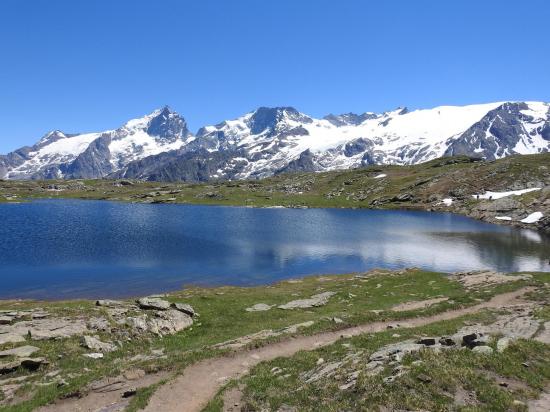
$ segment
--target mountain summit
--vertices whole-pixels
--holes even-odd
[[[123,177],[153,180],[198,180],[258,178],[289,171],[317,171],[352,168],[373,164],[415,164],[439,157],[462,154],[496,160],[509,155],[545,152],[550,150],[550,104],[541,102],[499,102],[466,106],[442,106],[431,109],[410,111],[402,108],[379,114],[375,113],[328,115],[321,119],[313,118],[291,107],[261,107],[236,119],[201,128],[195,136],[189,131],[185,119],[167,106],[140,118],[131,120],[118,129],[88,134],[67,134],[57,130],[44,135],[36,145],[19,149],[0,158],[0,177],[10,179],[84,178]]]

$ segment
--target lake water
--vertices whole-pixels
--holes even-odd
[[[24,298],[127,297],[177,289],[186,284],[217,285],[257,285],[302,275],[357,272],[375,268],[402,268],[415,266],[437,271],[452,271],[488,268],[500,271],[536,270],[549,271],[550,239],[536,232],[493,225],[450,214],[420,212],[335,209],[258,209],[238,207],[132,204],[101,201],[53,200],[19,204],[0,204],[0,298]]]

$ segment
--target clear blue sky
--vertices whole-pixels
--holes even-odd
[[[0,0],[0,154],[36,141],[48,130],[59,129],[68,132],[98,131],[118,127],[125,121],[167,104],[184,116],[194,132],[200,126],[236,117],[261,105],[290,105],[310,115],[321,116],[330,112],[384,111],[400,106],[419,108],[448,104],[465,104],[502,100],[550,100],[550,0],[363,1],[328,0],[202,0],[198,1],[170,0]]]

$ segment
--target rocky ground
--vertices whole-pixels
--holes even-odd
[[[82,411],[157,410],[314,410],[321,401],[329,410],[421,410],[452,409],[463,404],[490,410],[526,410],[527,405],[544,404],[544,393],[550,381],[548,273],[499,274],[492,272],[461,273],[448,276],[411,269],[406,271],[374,271],[364,274],[312,277],[288,281],[266,287],[191,288],[161,296],[151,296],[134,300],[111,300],[56,302],[0,301],[0,410]],[[479,373],[483,375],[472,385],[460,376]],[[404,387],[415,389],[407,395]],[[372,395],[374,387],[380,394]]]
[[[464,157],[441,158],[422,164],[411,166],[373,166],[361,169],[315,173],[291,173],[261,180],[221,182],[202,184],[145,182],[126,180],[21,181],[0,181],[0,202],[13,203],[35,198],[61,198],[102,199],[148,203],[179,203],[241,205],[263,207],[341,207],[397,209],[401,208],[458,213],[493,223],[536,229],[546,232],[550,232],[550,153],[534,155],[516,156],[493,161],[485,161]],[[521,194],[510,193],[502,198],[498,194],[517,191]],[[488,191],[496,194],[484,196]]]

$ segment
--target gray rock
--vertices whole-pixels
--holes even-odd
[[[16,343],[25,342],[25,338],[20,334],[13,333],[7,332],[9,333],[0,333],[0,345],[8,343]]]
[[[9,316],[0,316],[0,325],[10,324],[12,322],[13,318]]]
[[[471,350],[474,352],[484,354],[491,354],[493,353],[493,349],[489,346],[481,345],[480,346],[476,346]]]
[[[283,305],[279,305],[278,308],[283,310],[300,309],[322,306],[327,304],[331,296],[335,295],[335,292],[325,292],[311,296],[309,299],[294,300]]]
[[[10,356],[14,356],[22,358],[28,357],[39,350],[39,348],[33,346],[27,345],[23,346],[22,346],[7,350],[1,351],[0,354],[0,358]]]
[[[175,310],[171,309],[169,310],[156,313],[156,317],[149,320],[148,323],[148,328],[150,332],[160,335],[167,335],[176,333],[193,325],[193,319],[188,314]]]
[[[115,300],[97,300],[96,302],[96,306],[107,307],[118,307],[123,306],[126,304],[124,302]]]
[[[167,301],[159,298],[153,298],[145,297],[137,300],[138,305],[142,309],[165,310],[169,309],[171,304]]]
[[[509,345],[512,339],[508,337],[503,337],[498,340],[496,345],[497,351],[497,352],[501,353],[508,348]]]
[[[83,356],[93,359],[100,359],[104,357],[103,353],[85,353],[87,354],[83,354]]]
[[[106,332],[110,332],[111,330],[111,326],[107,319],[100,317],[93,317],[88,320],[87,325],[89,329],[99,331]]]
[[[93,350],[99,352],[111,352],[117,350],[116,346],[111,343],[102,342],[96,337],[86,335],[82,337],[82,346],[88,349]]]
[[[248,312],[252,312],[265,311],[269,310],[274,306],[261,303],[257,303],[259,304],[256,304],[251,307],[244,309]]]
[[[196,316],[197,314],[192,306],[188,304],[184,303],[172,303],[172,307],[179,311],[184,313],[192,317]]]

